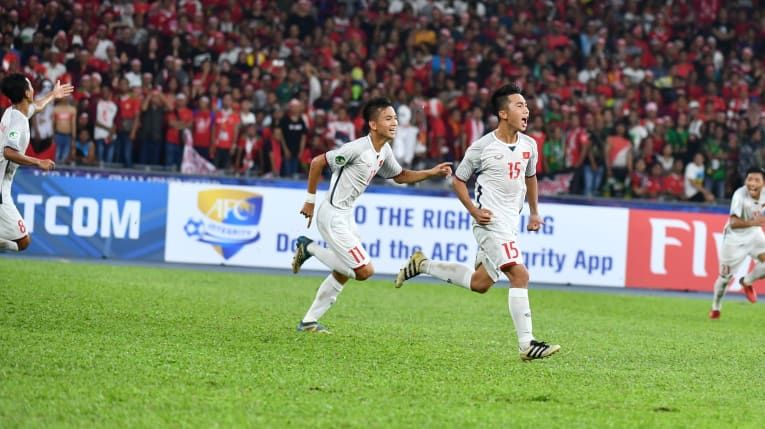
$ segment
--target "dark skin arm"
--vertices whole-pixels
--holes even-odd
[[[733,229],[746,228],[756,226],[761,226],[765,225],[765,216],[757,216],[751,219],[744,220],[735,215],[730,215],[730,227]]]
[[[14,149],[9,147],[5,147],[3,152],[4,158],[17,164],[27,166],[34,166],[44,171],[49,171],[55,169],[55,162],[47,159],[40,159],[27,156]]]
[[[442,163],[428,170],[404,170],[392,179],[398,183],[415,183],[433,177],[441,176],[444,177],[451,175],[451,168],[450,163]],[[327,165],[327,162],[324,154],[315,156],[311,161],[308,176],[308,183],[307,192],[310,194],[315,194],[321,177],[321,173]],[[308,221],[307,227],[310,227],[314,213],[315,203],[305,202],[300,212]]]

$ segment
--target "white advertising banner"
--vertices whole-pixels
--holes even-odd
[[[169,184],[165,257],[166,261],[280,268],[290,268],[296,237],[303,235],[322,241],[314,223],[306,230],[306,219],[299,214],[305,194],[304,190],[274,187],[217,185],[174,182]],[[566,283],[624,287],[628,218],[628,209],[548,204],[539,207],[545,223],[540,232],[530,233],[522,230],[518,241],[533,282]],[[429,258],[473,265],[477,248],[471,229],[471,218],[456,198],[367,192],[358,200],[354,213],[360,235],[378,273],[395,274],[414,250],[420,248]],[[307,269],[327,269],[313,257],[303,266]],[[317,208],[324,195],[321,191],[317,195]],[[527,211],[520,217],[525,226]]]

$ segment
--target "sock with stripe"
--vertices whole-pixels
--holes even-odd
[[[310,253],[312,255],[318,259],[325,265],[335,271],[347,277],[355,279],[356,275],[353,269],[347,266],[337,257],[333,251],[317,244],[313,242],[307,245],[307,249]]]
[[[422,272],[450,283],[471,290],[470,284],[474,270],[467,266],[461,264],[448,262],[434,261],[428,259],[421,264],[420,269]]]
[[[13,241],[2,239],[0,237],[0,251],[10,251],[17,252],[19,251],[17,243]]]
[[[324,280],[317,291],[314,301],[302,321],[304,323],[309,323],[318,321],[336,301],[337,297],[343,289],[343,285],[339,283],[331,273],[324,279]]]
[[[509,309],[517,334],[520,349],[522,350],[528,347],[530,343],[534,338],[532,332],[532,323],[530,306],[528,296],[528,288],[520,288],[510,287],[508,295],[508,301]]]

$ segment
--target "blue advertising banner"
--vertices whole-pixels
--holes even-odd
[[[167,208],[167,184],[141,181],[111,180],[100,178],[63,177],[55,175],[45,175],[20,168],[15,178],[12,191],[14,203],[24,219],[27,230],[31,235],[32,243],[25,252],[36,255],[74,257],[134,259],[164,261],[165,227]]]

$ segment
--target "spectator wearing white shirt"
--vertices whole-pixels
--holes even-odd
[[[255,115],[252,111],[252,101],[248,99],[243,99],[242,102],[240,112],[240,122],[242,129],[250,125],[256,125],[256,119]]]
[[[96,144],[97,156],[100,162],[111,163],[114,157],[114,148],[113,139],[116,131],[115,124],[115,119],[117,114],[118,108],[117,104],[112,99],[112,88],[108,85],[103,85],[101,89],[101,97],[98,102],[96,108],[96,118],[94,130],[94,139]]]
[[[66,69],[65,65],[60,62],[62,54],[56,53],[51,52],[49,56],[49,61],[44,62],[43,64],[46,70],[45,75],[46,79],[52,83],[55,83],[60,77],[66,73]]]
[[[411,109],[405,105],[400,105],[397,111],[399,123],[392,147],[396,160],[405,168],[411,168],[414,157],[417,144],[417,139],[419,132],[419,128],[411,124],[412,114]]]
[[[355,131],[355,126],[349,117],[345,107],[339,107],[336,109],[337,117],[328,123],[328,132],[327,137],[335,143],[336,147],[339,147],[350,141],[356,140]]]
[[[141,61],[136,58],[132,59],[130,64],[131,70],[126,73],[125,76],[129,84],[129,88],[141,88],[142,84]]]
[[[685,181],[685,195],[688,201],[701,202],[711,202],[715,199],[713,194],[704,187],[705,170],[704,159],[704,155],[699,152],[693,156],[693,161],[686,166],[684,175]]]
[[[98,26],[98,29],[96,35],[98,41],[95,49],[93,55],[97,58],[105,61],[109,60],[109,56],[107,50],[109,47],[114,48],[114,43],[109,38],[106,25],[102,24]]]

